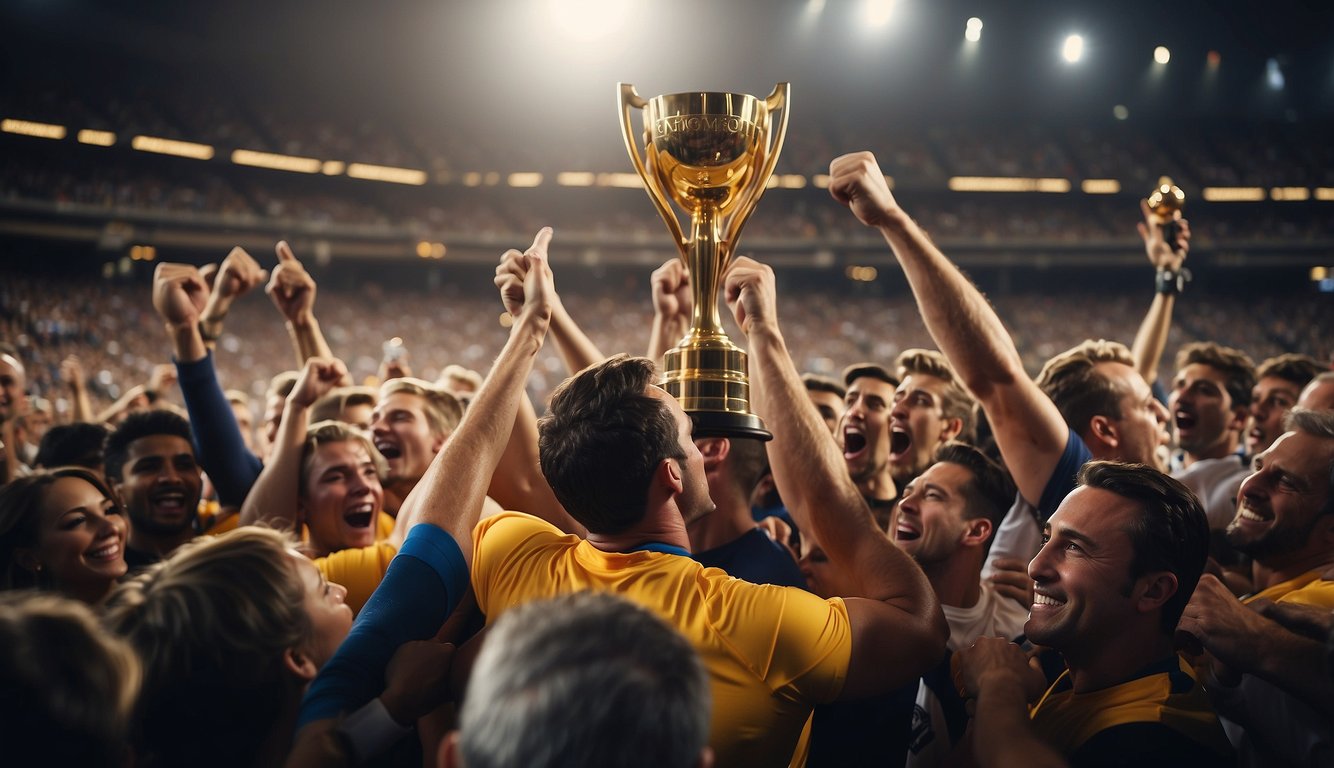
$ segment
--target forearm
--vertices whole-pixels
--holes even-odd
[[[1157,380],[1159,363],[1168,340],[1175,300],[1175,294],[1157,293],[1135,336],[1132,349],[1135,367],[1145,381],[1151,385]]]
[[[879,229],[897,258],[909,282],[925,325],[941,351],[956,369],[965,383],[979,399],[984,399],[993,387],[1006,385],[1026,375],[1012,339],[986,298],[929,239],[916,223],[906,213],[900,212]]]
[[[455,432],[400,508],[400,515],[408,515],[408,528],[420,522],[432,523],[451,533],[471,562],[471,531],[478,521],[485,496],[493,475],[507,444],[534,360],[546,331],[547,318],[524,317],[516,323],[506,344]]]
[[[487,494],[505,509],[522,511],[546,520],[565,532],[585,535],[586,531],[562,507],[541,472],[538,450],[538,430],[535,410],[527,394],[519,394],[518,410],[510,437],[489,486]]]
[[[295,528],[298,521],[299,485],[301,455],[308,424],[308,407],[288,400],[281,419],[277,438],[269,459],[248,493],[241,509],[240,525],[249,525],[261,522],[272,522]]]
[[[660,363],[665,353],[676,345],[689,331],[689,318],[680,315],[668,317],[655,313],[651,329],[647,357],[656,362]]]
[[[876,525],[868,507],[848,475],[846,465],[821,418],[809,400],[779,330],[774,326],[752,327],[748,337],[752,378],[752,399],[756,411],[766,419],[774,436],[768,450],[777,487],[799,529],[812,532],[847,584],[856,586],[857,594],[844,596],[864,597],[888,603],[914,616],[929,615],[936,601],[922,570],[889,541]]]
[[[1324,644],[1275,626],[1262,641],[1254,654],[1258,663],[1254,669],[1247,670],[1305,701],[1329,717],[1334,718],[1334,672],[1330,669],[1327,650]]]
[[[561,304],[553,308],[550,325],[550,332],[558,353],[572,376],[587,367],[601,362],[607,358],[583,331]]]
[[[215,347],[216,341],[223,332],[223,324],[233,302],[233,298],[224,296],[221,292],[215,291],[209,294],[208,302],[200,316],[199,325],[200,334],[207,346],[211,349]]]
[[[176,360],[179,385],[194,433],[196,454],[202,467],[208,474],[218,492],[220,503],[224,506],[238,506],[243,503],[262,469],[260,462],[247,448],[231,407],[217,379],[211,355],[191,364]]]
[[[83,381],[70,382],[68,387],[73,411],[71,415],[73,423],[92,423],[95,416],[87,388]]]

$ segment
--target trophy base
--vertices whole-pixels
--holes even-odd
[[[686,413],[693,420],[693,437],[721,437],[754,439],[766,442],[772,439],[772,433],[765,429],[762,420],[753,414],[716,411],[697,411]]]

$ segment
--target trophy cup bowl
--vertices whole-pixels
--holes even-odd
[[[695,435],[771,439],[761,420],[749,411],[749,389],[745,353],[722,331],[717,300],[722,278],[733,255],[739,234],[770,180],[786,135],[790,86],[781,82],[766,99],[739,93],[699,92],[668,94],[644,100],[630,84],[617,84],[624,143],[652,201],[673,235],[690,277],[693,306],[690,331],[664,358],[664,389],[678,400],[694,422]],[[632,108],[642,112],[643,129],[638,142],[632,126]],[[673,203],[689,218],[684,228]]]
[[[1165,239],[1171,246],[1173,250],[1180,250],[1180,245],[1177,241],[1178,229],[1176,222],[1176,215],[1185,205],[1185,193],[1173,183],[1169,177],[1165,176],[1160,178],[1158,187],[1149,195],[1146,201],[1150,209],[1163,226]]]

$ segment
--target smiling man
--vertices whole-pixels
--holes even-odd
[[[1238,350],[1209,342],[1200,342],[1184,346],[1177,357],[1177,370],[1168,404],[1181,453],[1175,458],[1172,474],[1200,498],[1212,529],[1224,529],[1231,520],[1236,508],[1237,491],[1248,470],[1241,449],[1242,434],[1250,412],[1252,390],[1256,381],[1254,365],[1248,356]]]
[[[1283,431],[1284,418],[1297,404],[1304,387],[1322,371],[1322,367],[1314,358],[1304,355],[1286,353],[1264,360],[1256,370],[1256,383],[1252,391],[1250,415],[1245,434],[1246,455],[1254,456],[1268,449]]]
[[[132,524],[124,559],[132,571],[163,559],[196,535],[195,524],[202,487],[202,474],[195,457],[189,422],[170,411],[152,410],[129,415],[109,437],[105,449],[106,477],[124,504]]]
[[[1147,466],[1095,460],[1080,470],[1077,488],[1068,495],[1044,527],[1044,545],[1028,567],[1036,589],[1026,630],[1029,640],[1062,652],[1068,667],[1030,710],[1035,732],[1074,765],[1232,765],[1235,757],[1206,695],[1189,666],[1174,652],[1174,630],[1203,570],[1207,553],[1209,526],[1197,499],[1179,482]],[[1017,676],[1026,691],[1041,691],[1041,676],[1021,654],[988,654],[987,643],[979,643],[960,664],[984,662]]]
[[[1207,684],[1244,766],[1328,765],[1334,757],[1334,735],[1328,715],[1271,681],[1279,679],[1265,667],[1282,662],[1281,653],[1273,650],[1259,610],[1266,602],[1310,606],[1327,612],[1334,609],[1334,582],[1324,576],[1334,564],[1334,497],[1331,493],[1331,477],[1334,473],[1334,412],[1295,409],[1287,416],[1287,431],[1253,461],[1254,471],[1242,484],[1239,508],[1227,531],[1228,542],[1251,557],[1256,594],[1241,602],[1210,576],[1203,579],[1180,627],[1197,639],[1212,656],[1214,679]]]

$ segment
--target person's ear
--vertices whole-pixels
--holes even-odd
[[[30,572],[35,575],[41,572],[42,568],[41,564],[34,549],[26,548],[14,550],[13,558],[15,563],[25,570]]]
[[[660,461],[657,473],[658,480],[675,495],[684,492],[684,484],[681,469],[676,460],[672,458],[667,458]]]
[[[706,471],[713,470],[724,461],[730,453],[730,439],[723,437],[698,438],[695,442],[703,457]]]
[[[449,732],[441,741],[437,749],[436,760],[436,768],[461,768],[463,764],[459,750],[459,731],[456,729]]]
[[[1250,414],[1250,410],[1249,406],[1234,406],[1231,411],[1232,415],[1232,419],[1226,428],[1240,432],[1245,429]]]
[[[984,546],[992,536],[993,526],[990,520],[984,517],[979,517],[963,521],[965,525],[960,544],[967,546]]]
[[[944,420],[944,424],[939,439],[941,443],[954,439],[961,433],[963,426],[963,420],[959,418],[949,418]]]
[[[1114,420],[1104,415],[1096,415],[1091,418],[1089,432],[1090,436],[1113,449],[1119,447],[1119,431]]]
[[[287,648],[282,655],[285,668],[297,678],[308,682],[314,679],[319,671],[316,663],[302,648]]]
[[[1142,576],[1137,580],[1138,596],[1136,602],[1136,608],[1142,613],[1148,613],[1159,609],[1176,594],[1178,587],[1178,581],[1176,575],[1166,571],[1159,571]]]

